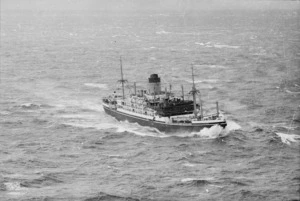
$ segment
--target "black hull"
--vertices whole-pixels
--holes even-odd
[[[142,126],[154,127],[163,132],[198,132],[204,128],[209,128],[217,124],[215,123],[210,123],[198,125],[192,125],[168,124],[151,120],[138,117],[123,113],[119,111],[114,110],[104,106],[104,109],[106,113],[114,117],[118,120],[121,121],[125,121],[127,120],[128,122],[137,123]],[[228,124],[224,121],[225,122],[217,123],[224,128]]]

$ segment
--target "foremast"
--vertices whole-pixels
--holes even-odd
[[[120,62],[121,76],[121,80],[118,80],[118,82],[121,82],[122,86],[122,97],[124,101],[125,98],[124,87],[124,83],[128,81],[126,80],[124,80],[123,77],[122,60],[122,58],[120,55]]]

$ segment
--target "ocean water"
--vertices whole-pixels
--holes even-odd
[[[300,53],[299,10],[259,10],[195,11],[185,14],[167,11],[151,12],[104,12],[72,10],[39,11],[35,10],[1,10],[0,136],[0,200],[83,200],[87,201],[102,200],[158,200],[162,201],[237,200],[300,200],[300,122],[299,110],[300,82]],[[228,119],[227,129],[214,127],[195,133],[163,133],[152,128],[126,122],[119,122],[104,113],[100,100],[121,86],[116,82],[120,78],[119,61],[122,55],[124,75],[129,82],[125,92],[129,92],[134,81],[140,87],[144,87],[150,74],[158,73],[162,80],[163,88],[172,86],[172,91],[180,93],[180,86],[184,84],[186,95],[191,88],[191,63],[194,64],[196,87],[200,90],[206,112],[213,111],[214,101],[218,100],[222,112]]]

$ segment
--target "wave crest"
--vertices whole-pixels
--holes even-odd
[[[282,142],[286,144],[291,145],[291,143],[299,143],[300,141],[300,136],[296,134],[290,134],[280,133],[276,133],[276,135],[278,135],[281,139]]]

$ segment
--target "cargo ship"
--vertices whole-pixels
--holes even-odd
[[[183,86],[182,89],[182,96],[175,96],[171,91],[161,90],[161,84],[159,74],[151,74],[148,80],[147,88],[136,91],[136,83],[134,83],[134,93],[125,96],[124,89],[124,84],[128,81],[123,78],[122,60],[120,57],[121,79],[119,81],[122,85],[122,94],[117,94],[115,90],[111,95],[103,98],[103,107],[105,112],[120,121],[127,121],[133,123],[137,123],[142,126],[153,127],[162,132],[198,132],[202,129],[211,127],[215,125],[218,125],[225,128],[227,124],[225,117],[219,112],[218,102],[216,102],[216,112],[211,114],[204,115],[201,98],[198,104],[196,99],[199,92],[200,91],[196,89],[194,80],[193,65],[192,68],[192,89],[190,92],[194,100],[186,100],[183,91]]]

